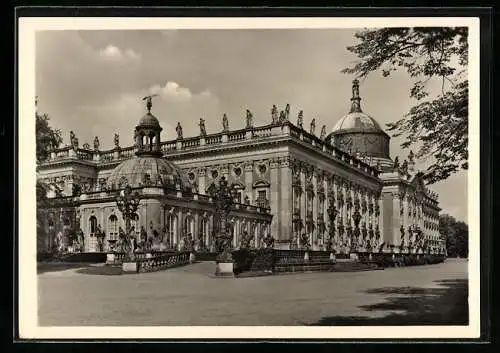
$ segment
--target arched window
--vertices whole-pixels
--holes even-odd
[[[175,236],[175,215],[169,213],[166,217],[165,222],[165,226],[167,234],[169,247],[173,247],[174,246]]]
[[[307,211],[312,211],[313,209],[313,202],[314,196],[312,192],[307,192]]]
[[[95,236],[96,230],[97,232],[97,220],[95,216],[91,216],[89,219],[89,232],[91,237]]]
[[[184,218],[183,231],[183,232],[182,236],[187,235],[193,235],[193,220],[192,216],[188,215]]]
[[[111,215],[108,220],[108,239],[111,240],[117,240],[118,238],[118,230],[119,232],[118,223],[118,219],[115,215]]]
[[[324,213],[325,203],[324,196],[320,196],[318,202],[319,200],[319,213],[322,214]]]
[[[293,192],[293,196],[294,212],[296,212],[300,211],[300,190],[299,190],[296,188],[294,188]]]
[[[208,223],[206,219],[205,218],[201,218],[200,225],[200,231],[199,238],[200,238],[202,242],[202,246],[207,246],[208,244]]]

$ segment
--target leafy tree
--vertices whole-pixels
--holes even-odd
[[[367,29],[357,32],[354,37],[360,41],[357,45],[346,47],[349,51],[357,55],[360,60],[350,67],[343,70],[344,73],[355,74],[363,78],[372,72],[380,71],[385,78],[398,69],[405,69],[413,81],[409,96],[418,102],[402,119],[388,125],[388,130],[393,132],[393,137],[402,136],[406,137],[401,147],[407,148],[415,144],[419,147],[415,156],[418,160],[433,157],[433,163],[426,171],[424,176],[427,184],[431,184],[447,178],[452,174],[462,169],[468,170],[468,81],[465,74],[468,61],[468,27],[422,27],[420,28],[387,28],[372,30]],[[427,85],[431,78],[441,79],[441,95],[431,98]]]
[[[463,257],[468,257],[468,228],[467,224],[461,221],[457,221],[454,217],[446,214],[440,215],[439,224],[439,229],[440,233],[446,240],[446,245],[448,254],[450,257],[454,257],[458,256]]]
[[[51,148],[57,148],[62,142],[62,136],[60,130],[54,129],[48,124],[50,119],[47,114],[40,114],[36,111],[36,156],[37,162],[41,162],[48,158]]]

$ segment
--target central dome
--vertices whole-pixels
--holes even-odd
[[[376,120],[362,111],[360,103],[361,99],[359,92],[359,81],[354,79],[352,89],[351,108],[348,114],[344,115],[333,127],[331,132],[324,141],[350,154],[355,155],[359,158],[366,158],[374,163],[382,165],[393,164],[390,160],[389,151],[390,136],[384,131]]]
[[[334,126],[331,133],[345,132],[350,131],[356,131],[371,132],[373,131],[380,132],[384,131],[382,129],[376,120],[363,112],[351,112],[346,115],[339,120]]]
[[[128,185],[132,187],[138,187],[150,185],[154,186],[175,188],[179,184],[182,191],[191,190],[191,185],[181,170],[172,163],[164,159],[150,156],[136,156],[119,164],[111,173],[107,180],[107,186],[113,189],[123,188]]]

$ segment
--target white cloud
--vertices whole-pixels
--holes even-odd
[[[214,98],[212,94],[208,89],[198,94],[194,94],[190,89],[185,87],[181,87],[177,82],[169,81],[163,86],[157,84],[151,87],[148,90],[150,94],[157,94],[164,99],[170,101],[188,102],[194,99],[199,98]]]
[[[116,46],[109,44],[104,48],[99,51],[100,57],[105,60],[116,61],[131,60],[136,61],[140,60],[140,55],[133,50],[129,48],[122,50]]]

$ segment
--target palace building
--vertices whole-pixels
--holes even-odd
[[[201,118],[199,136],[183,137],[181,124],[177,126],[177,139],[163,142],[160,137],[162,129],[156,117],[149,110],[134,130],[134,145],[121,148],[117,134],[113,150],[100,150],[97,136],[92,149],[89,145],[79,146],[77,137],[71,132],[71,145],[51,151],[49,158],[37,166],[38,181],[49,186],[48,196],[50,207],[39,207],[44,213],[44,235],[39,240],[40,251],[51,248],[54,237],[79,227],[85,236],[85,251],[100,251],[95,240],[96,229],[102,229],[107,241],[115,239],[123,221],[113,196],[127,185],[141,191],[141,204],[134,225],[137,232],[142,228],[149,232],[164,233],[170,247],[179,248],[185,235],[192,235],[198,249],[210,248],[214,237],[213,208],[208,189],[223,177],[237,190],[237,202],[231,214],[233,229],[233,244],[236,249],[244,233],[253,235],[253,246],[260,246],[262,237],[268,233],[275,238],[275,248],[292,249],[304,245],[304,239],[316,250],[332,248],[340,253],[359,252],[445,253],[445,245],[438,232],[439,215],[438,196],[423,185],[422,174],[414,170],[413,153],[402,163],[391,159],[389,147],[390,137],[373,118],[363,112],[360,105],[359,82],[354,80],[350,111],[336,123],[328,136],[324,125],[317,137],[314,118],[307,130],[303,127],[303,112],[299,113],[295,124],[289,119],[290,105],[280,112],[273,105],[268,125],[254,126],[252,113],[247,110],[245,129],[230,130],[227,116],[223,116],[220,133],[207,134]]]

